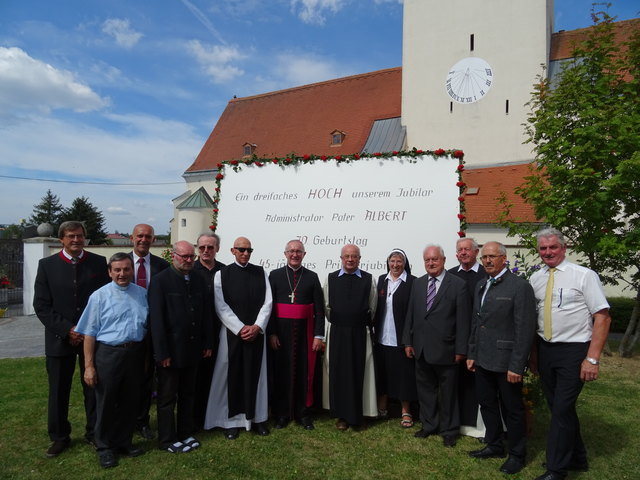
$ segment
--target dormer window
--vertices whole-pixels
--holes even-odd
[[[249,156],[253,155],[257,146],[256,144],[246,143],[243,146],[243,156]]]
[[[338,130],[334,130],[331,134],[331,146],[339,146],[343,144],[346,134],[343,132]]]

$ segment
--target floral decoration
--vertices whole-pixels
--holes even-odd
[[[332,159],[339,163],[350,163],[361,159],[374,158],[408,157],[411,163],[417,162],[416,157],[427,155],[436,158],[446,156],[450,156],[459,160],[456,170],[458,177],[456,185],[459,189],[458,199],[460,206],[458,217],[460,224],[460,229],[457,233],[459,237],[466,237],[465,231],[467,227],[465,212],[465,195],[466,185],[462,180],[462,174],[464,170],[464,151],[457,149],[448,149],[424,150],[414,148],[410,150],[402,151],[363,153],[356,153],[348,155],[336,155]],[[213,198],[214,206],[212,213],[212,222],[209,228],[213,231],[217,230],[219,208],[218,204],[220,199],[221,183],[225,176],[224,172],[225,168],[231,168],[236,172],[241,170],[243,166],[254,166],[260,168],[270,164],[277,165],[282,167],[304,163],[312,164],[317,160],[325,162],[331,160],[331,158],[324,155],[305,154],[301,155],[292,154],[285,157],[265,158],[258,157],[254,154],[241,160],[227,160],[217,164],[218,172],[215,176],[215,185]]]

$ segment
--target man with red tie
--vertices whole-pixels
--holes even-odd
[[[66,221],[60,225],[58,235],[63,247],[59,253],[40,260],[35,281],[33,306],[37,316],[45,328],[45,344],[46,366],[49,384],[48,415],[48,432],[52,443],[46,453],[48,457],[55,457],[67,449],[70,444],[71,425],[68,416],[70,394],[76,361],[80,360],[81,380],[84,375],[84,359],[83,346],[84,336],[73,331],[92,293],[110,281],[105,257],[84,251],[86,232],[84,224],[79,221]],[[96,403],[94,390],[82,381],[86,417],[85,442],[94,445],[94,428],[96,420]]]
[[[155,234],[152,226],[145,224],[138,224],[134,228],[130,238],[133,244],[133,250],[130,254],[134,264],[134,283],[148,290],[152,277],[169,266],[168,262],[161,258],[150,253],[150,248],[155,240]],[[148,334],[145,340],[145,362],[143,383],[140,390],[141,394],[139,408],[136,423],[136,427],[141,436],[147,440],[153,439],[155,435],[149,425],[149,412],[153,389],[154,365],[152,345]]]

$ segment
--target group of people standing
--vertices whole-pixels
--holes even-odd
[[[277,430],[296,420],[305,430],[313,430],[312,406],[321,404],[330,411],[339,430],[366,428],[365,417],[387,418],[390,398],[400,401],[402,428],[414,426],[412,403],[418,401],[421,426],[414,437],[441,436],[444,447],[455,447],[462,425],[476,425],[478,405],[485,428],[484,447],[468,453],[478,459],[508,456],[499,471],[513,475],[525,467],[527,434],[521,384],[527,368],[540,373],[551,416],[545,473],[536,480],[564,479],[568,471],[589,468],[574,405],[585,381],[597,380],[599,360],[611,320],[601,284],[596,273],[567,261],[565,237],[553,228],[538,232],[538,249],[544,266],[527,281],[508,270],[505,246],[497,242],[484,243],[478,264],[479,247],[472,238],[459,239],[456,246],[457,267],[445,271],[446,255],[439,245],[428,245],[423,252],[425,275],[415,278],[404,251],[394,248],[387,257],[387,273],[376,279],[360,268],[360,247],[346,244],[341,251],[341,269],[329,274],[323,286],[317,274],[303,266],[305,247],[298,239],[285,245],[286,265],[268,273],[250,261],[253,250],[249,239],[239,236],[232,245],[233,264],[224,265],[215,260],[221,241],[215,233],[200,235],[196,247],[182,240],[174,245],[170,264],[148,252],[155,237],[151,225],[137,225],[132,235],[134,252],[115,254],[108,260],[84,250],[85,227],[79,222],[66,222],[58,229],[63,251],[40,261],[35,287],[34,307],[46,330],[46,354],[49,383],[49,433],[52,443],[46,454],[55,457],[69,447],[71,427],[68,421],[69,393],[77,356],[80,364],[87,421],[84,439],[96,447],[101,467],[116,467],[119,455],[136,456],[143,452],[131,442],[136,427],[145,439],[155,436],[149,425],[149,406],[155,377],[159,448],[172,453],[186,453],[201,446],[194,436],[200,429],[222,428],[227,439],[236,439],[242,429],[269,436],[268,418],[271,413]]]

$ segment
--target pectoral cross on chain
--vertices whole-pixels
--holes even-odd
[[[291,304],[295,303],[294,302],[295,296],[295,292],[292,292],[289,296],[289,297],[291,300]]]

